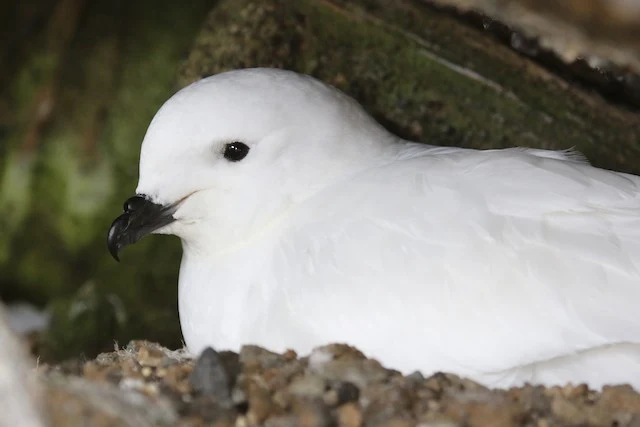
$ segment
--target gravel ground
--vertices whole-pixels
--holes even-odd
[[[153,425],[212,426],[394,426],[452,427],[457,426],[640,426],[640,395],[628,386],[608,387],[598,393],[583,385],[549,388],[528,386],[506,390],[491,390],[473,382],[443,373],[427,377],[417,373],[406,376],[388,369],[349,346],[334,344],[319,348],[306,357],[300,357],[293,351],[277,354],[255,346],[245,346],[239,354],[208,349],[195,361],[180,351],[172,351],[150,342],[134,340],[124,348],[100,355],[94,360],[69,362],[56,366],[41,365],[38,369],[47,387],[46,406],[54,426],[96,425],[149,426]]]

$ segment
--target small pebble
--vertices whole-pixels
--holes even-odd
[[[356,404],[352,403],[348,403],[338,408],[337,412],[338,426],[341,427],[359,427],[363,424],[362,414],[359,408]]]
[[[281,366],[286,362],[285,358],[281,355],[254,345],[247,345],[240,348],[239,359],[240,363],[246,367],[266,369],[267,368],[273,368]]]
[[[324,427],[332,424],[332,417],[329,408],[323,403],[321,399],[314,399],[305,398],[301,399],[296,399],[292,406],[292,411],[296,418],[296,425],[302,427]]]
[[[326,388],[325,381],[321,377],[314,375],[306,375],[295,379],[289,386],[289,391],[290,393],[299,397],[305,397],[314,398],[322,396]]]
[[[153,372],[151,367],[146,366],[141,369],[141,373],[144,377],[148,377],[151,376],[152,372]]]
[[[357,402],[360,395],[360,391],[358,387],[354,384],[350,382],[345,381],[341,381],[334,384],[333,389],[336,390],[338,399],[337,405],[341,405],[348,402]]]
[[[217,352],[213,349],[209,347],[202,352],[195,365],[189,377],[189,382],[194,393],[201,395],[214,397],[220,402],[230,400],[230,392],[228,376],[221,362]]]

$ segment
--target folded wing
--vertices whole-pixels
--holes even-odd
[[[640,178],[594,168],[574,156],[551,156],[524,150],[479,151],[455,149],[437,150],[414,148],[400,160],[362,173],[310,200],[300,217],[315,219],[295,224],[293,237],[283,242],[275,263],[286,263],[290,253],[305,254],[304,261],[284,277],[283,299],[315,341],[348,341],[395,368],[441,370],[478,375],[498,373],[595,349],[640,342],[640,190]]]

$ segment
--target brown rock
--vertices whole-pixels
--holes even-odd
[[[270,392],[259,378],[254,378],[248,383],[247,396],[249,410],[247,414],[247,419],[250,424],[258,424],[263,422],[271,415],[274,405],[271,399],[271,394]]]
[[[348,403],[338,408],[337,412],[337,416],[338,422],[339,427],[359,427],[363,424],[363,419],[362,414],[357,404],[353,403]]]
[[[329,409],[322,401],[322,399],[299,398],[294,400],[292,407],[292,411],[295,416],[297,426],[304,427],[323,427],[332,424],[332,417]]]

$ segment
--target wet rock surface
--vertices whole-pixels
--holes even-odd
[[[424,0],[429,6],[445,12],[472,27],[489,34],[498,41],[539,64],[564,79],[596,92],[611,102],[636,111],[640,110],[640,67],[634,70],[607,57],[596,58],[585,53],[580,54],[573,50],[565,50],[568,46],[559,42],[555,43],[538,35],[534,28],[527,32],[520,30],[520,26],[508,24],[497,19],[498,13],[483,13],[484,8],[478,7],[472,8],[456,7],[457,0]],[[567,32],[556,35],[561,38],[567,36]],[[569,8],[567,13],[577,13]],[[638,27],[640,27],[640,15],[638,18]],[[608,49],[604,54],[614,52]]]
[[[507,390],[492,390],[471,381],[441,372],[427,377],[418,372],[405,376],[396,371],[387,369],[350,346],[334,344],[318,348],[309,355],[301,357],[291,350],[280,355],[255,346],[245,346],[238,354],[207,349],[195,360],[181,351],[172,351],[150,342],[134,340],[124,348],[101,354],[94,360],[69,362],[54,366],[40,366],[38,370],[46,387],[46,402],[52,425],[111,425],[134,426],[168,425],[191,426],[363,426],[537,426],[640,426],[640,395],[627,385],[607,387],[599,393],[581,384],[550,388],[529,386]]]
[[[433,3],[441,5],[454,6],[462,10],[476,10],[521,30],[527,36],[537,38],[541,46],[554,51],[568,63],[580,57],[587,57],[594,65],[611,62],[640,71],[640,3],[634,0],[585,0],[560,2],[549,0],[423,0],[424,3]]]

